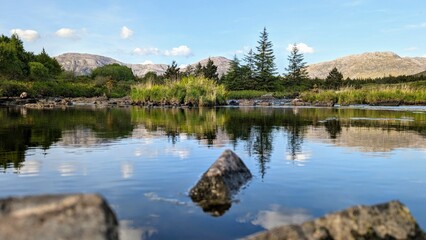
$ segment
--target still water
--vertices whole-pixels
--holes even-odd
[[[396,199],[407,205],[422,228],[426,229],[426,108],[390,109],[360,108],[238,108],[196,109],[149,109],[139,108],[117,109],[97,109],[71,108],[64,110],[39,110],[0,108],[0,161],[2,168],[0,175],[1,197],[54,193],[100,193],[107,199],[120,220],[123,239],[233,239],[284,224],[298,223],[358,204],[374,204]],[[233,198],[232,206],[220,216],[213,216],[205,212],[188,198],[188,191],[225,149],[231,149],[241,157],[255,177]]]

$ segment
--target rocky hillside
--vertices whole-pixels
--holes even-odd
[[[66,71],[74,72],[77,75],[86,75],[90,74],[92,70],[98,67],[106,65],[115,63],[120,64],[124,64],[112,58],[96,55],[91,54],[71,53],[67,53],[54,57],[61,65]]]
[[[97,55],[90,54],[72,53],[66,53],[55,57],[61,65],[65,70],[73,72],[78,75],[86,75],[90,74],[93,69],[106,65],[115,63],[127,66],[131,68],[133,72],[136,76],[143,77],[147,73],[151,71],[161,75],[166,71],[168,64],[129,64],[123,63],[111,58]],[[218,73],[220,77],[227,72],[230,66],[230,60],[226,58],[222,57],[211,57],[211,59],[218,68]],[[195,67],[199,62],[204,67],[207,63],[208,59],[205,59],[198,62],[191,64],[191,67],[195,69]],[[185,72],[186,68],[180,70]]]
[[[343,74],[344,78],[374,78],[388,76],[413,75],[422,72],[426,70],[426,57],[416,57],[412,58],[408,57],[402,57],[392,52],[372,52],[370,53],[365,53],[356,55],[352,55],[344,57],[331,61],[314,64],[308,66],[308,70],[310,77],[326,78],[329,72],[335,67]]]

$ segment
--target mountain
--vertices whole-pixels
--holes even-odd
[[[96,55],[91,54],[71,53],[66,53],[55,57],[55,58],[66,71],[74,72],[77,75],[89,75],[93,69],[106,65],[116,63],[122,65],[124,64],[112,58]]]
[[[115,63],[127,66],[132,69],[134,74],[139,77],[143,77],[146,73],[150,72],[154,72],[158,75],[162,75],[166,71],[168,64],[126,64],[111,58],[97,55],[90,54],[72,53],[66,53],[55,57],[56,60],[60,63],[64,70],[73,72],[77,75],[89,75],[93,69],[106,65]],[[214,62],[218,69],[217,71],[219,75],[219,77],[225,74],[229,69],[231,60],[223,57],[213,57],[209,58]],[[204,67],[207,63],[208,59],[205,59],[198,62],[189,65],[195,70],[195,66],[199,63]],[[185,71],[187,67],[180,70]]]
[[[323,79],[327,77],[329,72],[335,67],[343,74],[344,78],[373,78],[389,76],[412,75],[422,72],[426,70],[426,57],[402,57],[392,52],[370,52],[361,54],[347,56],[331,61],[314,64],[308,66],[307,70],[311,78],[315,78],[315,77]]]

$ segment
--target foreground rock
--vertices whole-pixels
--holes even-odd
[[[252,175],[241,159],[236,154],[230,150],[225,150],[222,154],[204,174],[198,182],[190,191],[190,196],[192,200],[202,207],[204,211],[216,216],[222,215],[232,206],[232,196],[239,191],[240,188],[251,179]]]
[[[343,211],[331,214],[313,221],[306,222],[300,225],[290,225],[275,228],[269,231],[250,236],[246,239],[256,240],[271,239],[286,239],[290,240],[303,239],[309,240],[330,239],[348,239],[346,240],[358,239],[426,239],[425,235],[420,228],[409,211],[404,205],[397,201],[372,206],[355,206]]]
[[[56,239],[82,239],[86,240],[118,239],[118,230],[116,217],[103,198],[97,195],[47,195],[40,196],[17,198],[11,198],[0,200],[0,239],[18,240],[35,239],[53,240]]]

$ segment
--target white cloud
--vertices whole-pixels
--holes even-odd
[[[311,47],[304,43],[297,43],[296,46],[298,49],[300,53],[314,53],[314,48]],[[289,44],[286,50],[290,52],[292,51],[294,44]]]
[[[134,32],[135,31],[133,31],[127,27],[125,26],[124,25],[121,29],[121,33],[120,34],[121,38],[126,39],[127,39],[133,36]]]
[[[77,39],[79,38],[77,31],[73,29],[67,28],[61,28],[55,32],[55,35],[62,38]]]
[[[162,53],[166,56],[183,56],[187,57],[192,55],[192,51],[191,50],[188,46],[184,45],[181,45],[181,46],[170,49],[172,50],[167,50]]]
[[[415,51],[419,49],[416,47],[409,47],[404,49],[406,51]]]
[[[135,48],[133,51],[134,54],[139,55],[145,56],[146,55],[158,55],[162,52],[157,48]]]
[[[14,29],[10,30],[11,35],[12,34],[16,34],[21,38],[30,42],[32,42],[40,38],[40,36],[38,32],[34,30],[29,30],[17,29]]]
[[[143,65],[153,64],[154,63],[150,60],[144,60],[146,61],[142,62],[142,66]]]

